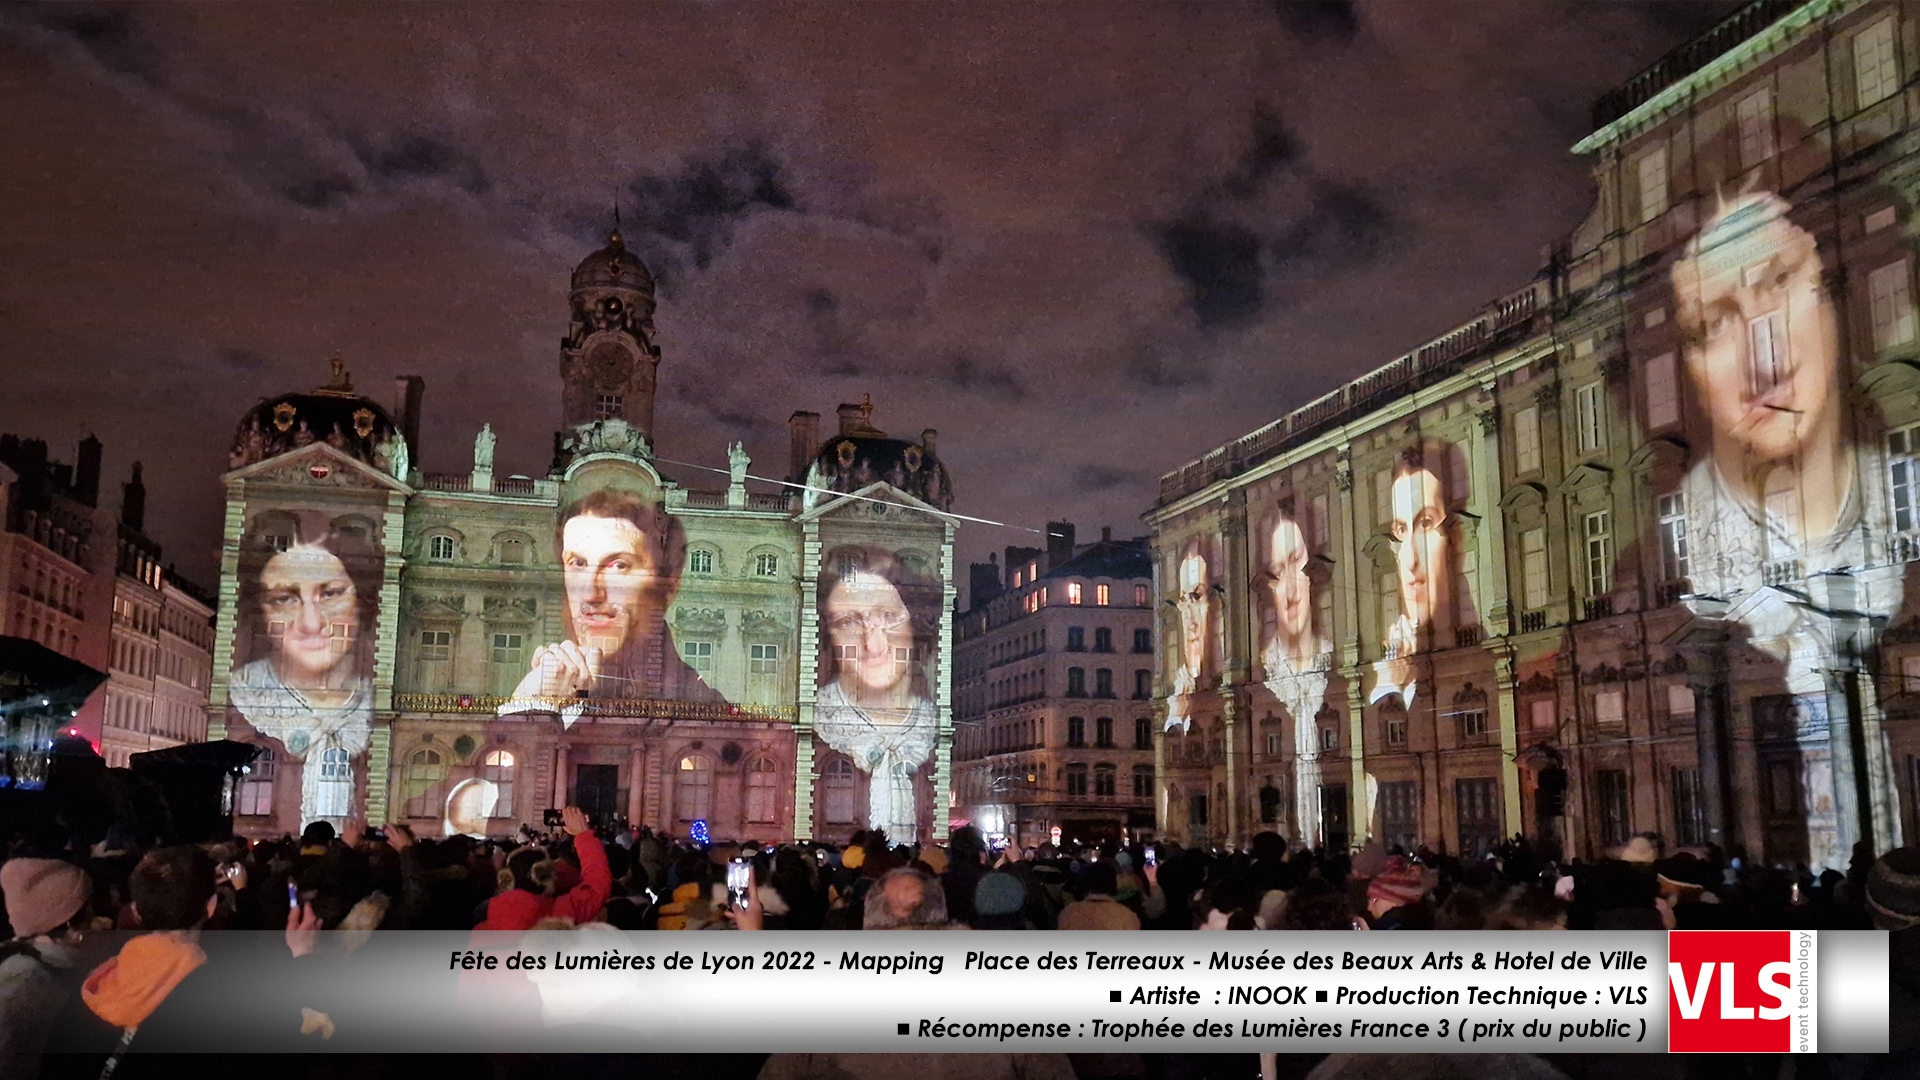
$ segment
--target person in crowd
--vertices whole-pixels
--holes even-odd
[[[969,925],[978,930],[1033,930],[1024,913],[1027,899],[1027,890],[1021,879],[1007,872],[996,870],[980,877],[977,881],[971,907],[974,913]]]
[[[1436,882],[1431,871],[1410,863],[1403,857],[1393,856],[1388,859],[1385,869],[1371,880],[1367,887],[1367,916],[1372,929],[1434,929],[1434,910],[1426,901]]]
[[[966,927],[950,920],[945,894],[938,884],[919,871],[909,867],[900,867],[887,872],[867,894],[863,930],[941,930]]]
[[[506,869],[512,884],[489,902],[485,920],[475,929],[486,930],[527,930],[542,919],[555,916],[577,923],[592,922],[611,894],[612,880],[602,843],[589,827],[585,813],[576,806],[563,809],[563,825],[580,863],[578,884],[557,892],[554,858],[540,847],[522,847],[509,856]]]
[[[1060,912],[1057,929],[1064,930],[1140,930],[1141,922],[1138,914],[1116,900],[1117,876],[1113,862],[1103,860],[1091,863],[1084,867],[1079,878],[1078,899]]]
[[[4,894],[6,914],[15,936],[0,946],[0,1077],[31,1077],[37,1075],[49,1031],[76,989],[80,944],[91,923],[90,899],[94,885],[84,871],[69,863],[54,859],[16,858],[0,864],[0,894]]]
[[[971,922],[974,916],[973,897],[979,881],[988,871],[988,848],[978,829],[969,825],[954,829],[949,839],[947,872],[941,877],[950,916],[960,921]]]

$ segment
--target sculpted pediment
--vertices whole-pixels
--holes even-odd
[[[465,615],[465,594],[435,594],[414,592],[408,594],[406,602],[408,614],[417,618],[459,618]]]
[[[836,520],[866,523],[886,521],[908,521],[920,524],[943,523],[948,519],[937,508],[884,482],[877,482],[850,494],[821,495],[821,502],[801,515],[801,520]]]
[[[390,476],[323,442],[316,442],[228,473],[227,481],[238,479],[256,483],[391,492],[412,495],[413,489]]]
[[[684,606],[676,609],[674,616],[674,625],[676,630],[696,633],[710,633],[717,634],[724,631],[726,624],[726,612],[722,609]]]
[[[505,596],[494,595],[483,598],[482,619],[489,621],[504,621],[521,622],[534,620],[537,613],[537,602],[533,597]]]

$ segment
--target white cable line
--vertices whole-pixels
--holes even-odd
[[[806,484],[747,474],[744,478],[819,493],[837,498],[854,499],[888,505],[899,505],[881,499],[841,492]],[[958,514],[948,511],[930,509],[926,512],[956,519],[1051,536],[1046,530],[1014,525],[987,519]],[[662,458],[655,458],[662,463],[722,474],[731,476],[731,470]]]

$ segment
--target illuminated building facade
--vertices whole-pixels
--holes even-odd
[[[476,434],[469,471],[425,474],[414,464],[423,388],[417,377],[398,378],[390,404],[360,394],[340,362],[326,387],[265,399],[242,419],[233,444],[220,602],[223,618],[212,706],[216,731],[268,748],[240,788],[240,828],[262,836],[356,815],[428,830],[499,836],[566,804],[685,837],[702,821],[713,838],[838,837],[877,823],[899,838],[944,836],[951,737],[945,675],[951,640],[953,495],[933,430],[902,440],[873,427],[871,405],[841,405],[838,429],[822,438],[815,413],[793,414],[791,459],[780,475],[809,487],[748,491],[749,458],[737,445],[707,486],[682,486],[656,458],[652,422],[661,351],[653,344],[654,282],[616,233],[573,272],[559,362],[563,422],[546,476],[498,475],[491,427]]]
[[[1116,840],[1153,827],[1153,563],[1145,539],[1115,540],[1104,531],[1100,542],[1076,546],[1071,523],[1051,522],[1048,549],[1008,548],[1005,567],[996,562],[971,566],[968,610],[956,616],[954,812],[992,839],[1031,845],[1049,842],[1056,826],[1067,845]]]
[[[1597,204],[1536,278],[1449,333],[1164,477],[1151,522],[1160,592],[1160,821],[1170,833],[1199,842],[1238,842],[1264,827],[1330,847],[1380,840],[1471,853],[1518,833],[1589,858],[1644,832],[1677,847],[1719,846],[1771,864],[1845,868],[1856,841],[1882,852],[1914,834],[1920,770],[1920,354],[1913,295],[1920,17],[1911,6],[1877,2],[1754,3],[1596,104],[1593,132],[1574,149],[1596,160]]]

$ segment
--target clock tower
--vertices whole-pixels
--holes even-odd
[[[560,365],[563,388],[563,428],[573,429],[599,421],[620,420],[652,444],[652,427],[660,350],[653,344],[654,280],[639,259],[627,249],[617,228],[609,234],[607,245],[582,261],[572,274],[570,298],[571,319],[567,335],[563,338]]]

